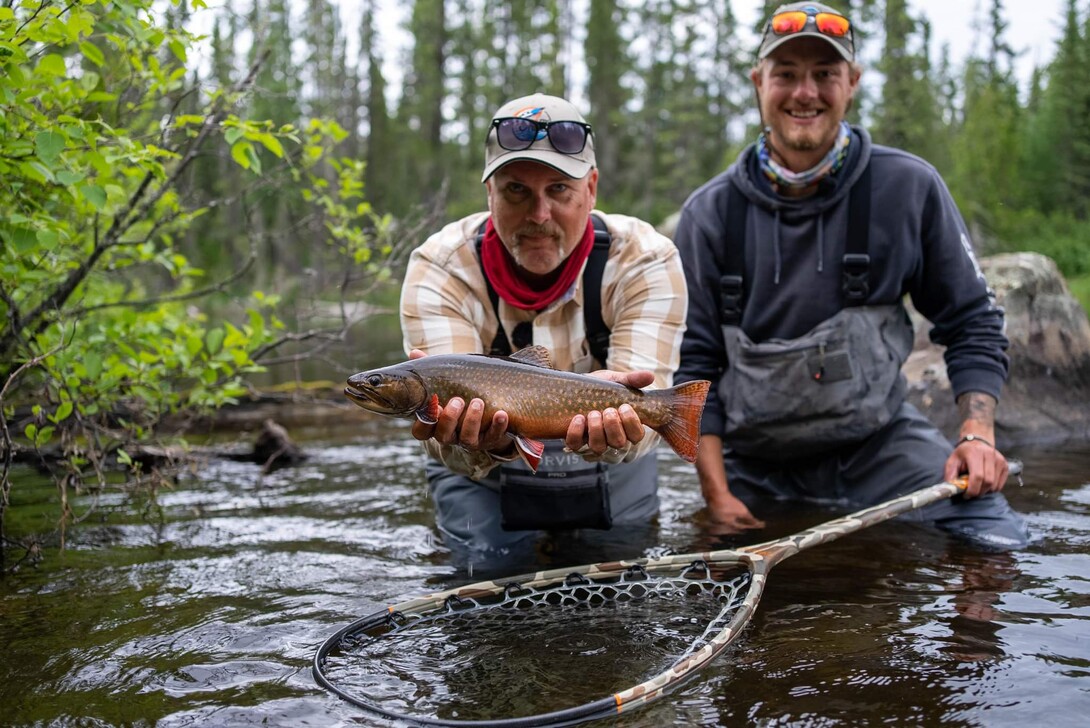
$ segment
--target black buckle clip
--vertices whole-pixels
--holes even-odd
[[[725,323],[736,323],[741,316],[743,292],[743,280],[741,276],[733,275],[727,275],[720,278],[721,301],[721,312]]]
[[[869,294],[869,277],[870,257],[866,254],[845,254],[842,259],[843,267],[842,290],[847,301],[853,303],[862,303]]]

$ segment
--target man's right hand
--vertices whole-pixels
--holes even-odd
[[[763,521],[754,517],[746,505],[729,491],[723,455],[723,445],[721,437],[707,434],[701,436],[697,459],[695,464],[706,506],[702,513],[711,523],[713,529],[723,534],[732,534],[751,529],[760,529],[766,525]]]
[[[754,517],[746,505],[739,499],[728,492],[722,494],[713,501],[707,503],[706,512],[713,525],[721,528],[723,533],[737,533],[747,530],[764,528],[765,522]]]

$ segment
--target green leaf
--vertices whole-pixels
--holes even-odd
[[[232,145],[231,150],[231,155],[238,165],[245,169],[250,169],[252,160],[251,158],[252,146],[249,142],[241,141]]]
[[[44,131],[38,133],[35,137],[35,150],[39,159],[46,164],[53,165],[57,160],[60,154],[65,149],[66,139],[62,134],[51,131]]]
[[[100,186],[93,184],[87,184],[80,187],[80,192],[84,198],[97,209],[101,210],[106,206],[107,200],[107,196],[105,190]]]
[[[252,139],[259,142],[263,145],[278,158],[283,158],[284,154],[283,148],[279,140],[273,135],[265,133],[247,135]]]
[[[46,229],[39,229],[36,235],[36,239],[38,243],[43,249],[51,251],[55,248],[58,242],[58,234],[56,230]]]
[[[85,175],[82,173],[76,172],[69,170],[62,170],[57,173],[57,179],[59,183],[66,186],[70,186],[75,184],[83,179]]]
[[[92,351],[87,351],[82,355],[82,360],[86,370],[86,377],[91,380],[97,379],[101,373],[102,369],[102,359],[98,354]]]
[[[227,129],[224,133],[224,137],[227,142],[232,145],[244,135],[244,131],[242,129],[235,127]]]
[[[17,165],[20,171],[29,178],[42,183],[51,183],[55,182],[55,178],[51,169],[45,166],[39,160],[31,160]]]
[[[58,424],[64,421],[72,414],[73,408],[73,403],[70,401],[65,401],[59,405],[54,415],[50,416],[50,420]]]
[[[40,73],[47,75],[60,77],[67,76],[68,72],[64,59],[59,54],[48,54],[39,61],[37,68]]]
[[[83,42],[79,44],[80,50],[84,57],[96,65],[102,67],[105,63],[105,59],[101,49],[89,42]]]
[[[90,93],[99,85],[101,78],[98,73],[91,71],[85,71],[79,78],[80,87],[86,92]]]
[[[29,228],[23,227],[13,227],[7,231],[14,249],[20,253],[26,253],[33,249],[37,244],[37,237],[35,231]]]
[[[181,63],[185,64],[187,61],[186,47],[180,40],[176,39],[169,42],[168,46],[171,52]]]
[[[210,354],[214,355],[219,352],[224,341],[225,333],[222,328],[216,328],[208,331],[205,338],[205,345]]]

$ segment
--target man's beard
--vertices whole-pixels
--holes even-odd
[[[553,225],[544,225],[540,226],[525,226],[519,229],[514,236],[515,243],[512,247],[511,254],[517,264],[526,268],[523,252],[522,237],[552,237],[555,242],[558,257],[558,261],[563,261],[565,257],[563,242],[563,231]]]

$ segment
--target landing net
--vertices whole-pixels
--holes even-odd
[[[389,611],[365,617],[326,641],[314,663],[319,681],[346,700],[388,716],[430,725],[557,725],[565,721],[543,720],[543,714],[574,713],[585,719],[590,711],[613,712],[612,693],[664,672],[702,648],[727,626],[748,592],[751,574],[737,563],[724,566],[695,561],[686,566],[649,570],[638,564],[620,572],[592,575],[573,573],[545,583],[506,582],[493,592],[453,595],[417,611]]]

